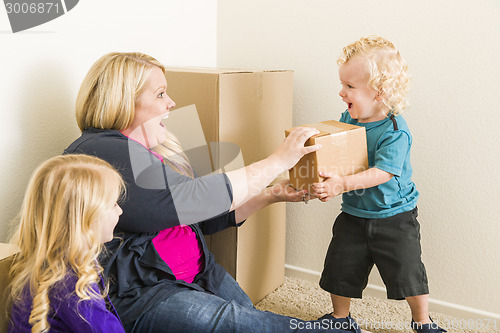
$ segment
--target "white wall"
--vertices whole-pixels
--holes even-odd
[[[79,134],[74,115],[74,104],[80,84],[92,63],[104,54],[113,51],[140,51],[150,54],[167,66],[215,66],[216,54],[216,0],[167,1],[161,0],[134,1],[130,0],[83,0],[73,9],[63,16],[45,24],[20,33],[12,34],[4,6],[0,6],[0,116],[2,120],[0,134],[0,241],[7,241],[9,222],[16,216],[30,175],[36,166],[47,158],[61,153]]]
[[[498,314],[500,307],[500,263],[499,259],[500,210],[498,202],[500,151],[498,128],[500,121],[498,102],[500,87],[500,2],[496,0],[465,1],[447,0],[438,1],[428,0],[412,1],[390,0],[375,1],[303,0],[219,0],[217,66],[224,67],[281,68],[295,70],[294,125],[316,122],[329,119],[338,119],[345,106],[338,95],[339,85],[336,61],[342,47],[364,35],[379,34],[393,41],[406,59],[413,78],[409,100],[412,105],[404,115],[414,136],[414,145],[412,149],[413,178],[421,194],[419,205],[424,260],[430,281],[431,297],[435,300]],[[332,224],[340,208],[340,199],[328,203],[288,204],[287,264],[312,271],[313,275],[321,271],[325,254],[330,240]],[[371,285],[384,286],[376,274],[372,274]]]

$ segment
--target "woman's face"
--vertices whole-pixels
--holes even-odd
[[[154,147],[161,143],[165,140],[165,134],[166,130],[161,120],[166,117],[171,109],[175,106],[175,102],[166,94],[167,83],[164,75],[161,69],[155,66],[152,70],[141,94],[136,98],[135,109],[135,117],[131,125],[126,129],[122,131],[124,134],[150,148]]]

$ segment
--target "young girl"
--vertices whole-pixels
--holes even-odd
[[[16,256],[10,271],[11,279],[11,298],[12,308],[9,332],[114,332],[124,332],[123,327],[107,295],[107,289],[100,275],[102,270],[97,261],[103,243],[113,239],[113,230],[122,211],[117,202],[124,188],[121,176],[106,162],[98,158],[85,155],[66,155],[52,158],[40,165],[34,173],[28,185],[20,215],[20,222],[11,242],[19,247],[20,251]]]
[[[417,218],[417,201],[419,194],[411,178],[410,149],[413,141],[410,131],[400,112],[407,106],[406,95],[408,84],[407,67],[405,61],[392,43],[379,36],[368,36],[345,47],[338,61],[340,79],[342,86],[339,95],[349,108],[342,115],[341,122],[362,126],[366,129],[369,169],[360,173],[343,177],[332,174],[323,174],[327,179],[321,183],[314,184],[314,192],[323,202],[343,192],[342,213],[337,217],[333,229],[333,237],[328,250],[320,283],[321,287],[331,293],[334,312],[323,317],[338,323],[343,323],[356,327],[349,313],[351,297],[360,298],[367,284],[369,273],[375,263],[387,288],[387,296],[391,299],[406,299],[412,311],[411,327],[418,333],[446,332],[430,319],[428,309],[428,287],[425,267],[421,260],[420,233]]]

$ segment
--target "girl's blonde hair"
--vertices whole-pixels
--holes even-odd
[[[402,110],[409,106],[406,96],[409,84],[409,76],[407,72],[407,64],[393,43],[379,36],[372,35],[363,38],[343,48],[343,52],[337,61],[338,65],[342,65],[354,58],[362,58],[366,59],[366,68],[370,76],[368,83],[381,97],[383,102],[392,112],[395,115],[399,114]]]
[[[89,128],[123,130],[130,126],[135,116],[135,107],[136,99],[142,92],[152,70],[156,65],[165,75],[165,67],[153,57],[139,52],[124,53],[114,52],[103,56],[94,63],[84,79],[77,97],[76,108],[76,117],[80,131]],[[151,149],[164,157],[164,163],[168,165],[174,170],[192,177],[193,173],[187,158],[182,149],[179,142],[173,134],[167,133],[165,141],[160,145]]]
[[[94,232],[93,226],[104,213],[111,208],[124,189],[122,178],[108,163],[96,157],[85,155],[66,155],[53,157],[39,166],[30,179],[21,209],[19,225],[10,241],[21,249],[15,256],[10,272],[11,281],[10,288],[10,304],[23,304],[27,291],[32,296],[33,302],[29,322],[32,326],[32,332],[45,332],[51,329],[46,317],[51,313],[49,294],[52,286],[63,281],[68,274],[75,274],[78,278],[75,291],[79,298],[83,300],[102,298],[106,293],[98,294],[92,289],[91,284],[100,282],[101,267],[97,264],[97,257],[101,250],[100,236]]]

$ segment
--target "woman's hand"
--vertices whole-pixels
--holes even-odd
[[[297,127],[292,131],[273,153],[269,158],[275,158],[280,164],[284,166],[286,170],[290,169],[305,155],[320,149],[322,146],[319,144],[311,146],[304,146],[305,142],[312,136],[319,133],[319,131],[313,128],[303,127]]]
[[[303,201],[303,197],[307,195],[307,190],[295,190],[289,183],[289,179],[285,179],[280,181],[271,187],[267,188],[266,191],[270,199],[270,203],[281,202],[296,202]]]
[[[302,201],[307,202],[308,200],[317,198],[314,194],[309,194],[307,190],[297,190],[292,187],[289,182],[289,179],[285,179],[280,181],[271,187],[266,189],[267,193],[270,197],[270,203],[281,202],[298,202]]]
[[[235,218],[237,223],[242,222],[255,212],[271,204],[279,202],[299,202],[301,201],[308,202],[306,201],[317,197],[307,193],[307,190],[297,191],[289,183],[289,179],[284,179],[272,186],[267,188],[235,210]]]

